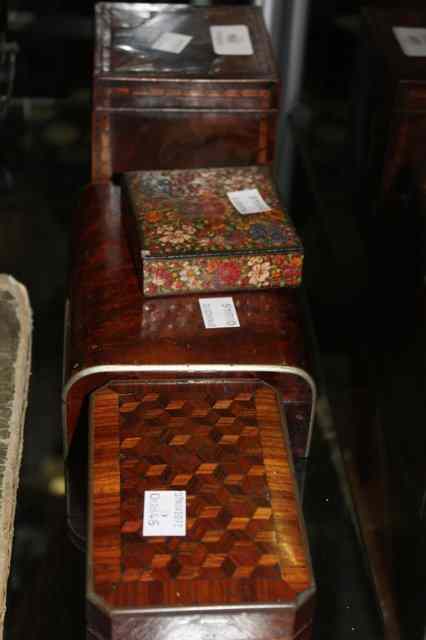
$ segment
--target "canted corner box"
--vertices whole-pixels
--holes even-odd
[[[93,100],[92,178],[94,182],[110,179],[113,174],[142,169],[166,169],[232,165],[267,164],[273,159],[279,92],[279,81],[269,37],[260,7],[193,7],[181,4],[117,3],[99,3],[96,7],[96,31]],[[210,27],[225,27],[223,32],[230,42],[232,53],[223,55],[215,52]],[[238,55],[238,40],[242,33],[249,41],[249,51],[242,45],[242,55]]]
[[[415,8],[411,2],[408,6],[390,7],[367,6],[361,11],[362,78],[359,82],[357,113],[358,128],[356,132],[360,155],[358,171],[362,180],[359,189],[363,202],[371,203],[362,214],[383,209],[384,213],[392,203],[393,190],[404,182],[404,177],[425,161],[424,151],[426,132],[426,16],[423,3]],[[366,229],[371,233],[367,221]]]
[[[90,437],[89,541],[87,583],[87,637],[112,640],[122,638],[212,639],[255,640],[310,638],[313,618],[315,587],[281,405],[275,390],[258,380],[231,380],[217,382],[199,380],[182,383],[112,383],[92,395]]]
[[[269,167],[228,168],[125,173],[123,182],[124,190],[123,202],[127,232],[144,295],[148,297],[183,294],[288,287],[298,287],[302,278],[303,249],[290,218],[280,202]],[[265,209],[258,213],[242,213],[249,193],[248,204],[252,205],[253,191],[255,211]],[[231,203],[232,194],[236,194],[242,202]]]

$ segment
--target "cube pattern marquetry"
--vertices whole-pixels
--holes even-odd
[[[95,589],[109,602],[147,599],[148,603],[175,604],[216,604],[218,600],[228,604],[236,599],[255,603],[263,599],[274,603],[294,600],[297,593],[309,587],[310,576],[290,460],[284,435],[279,397],[270,387],[257,381],[220,383],[199,381],[194,383],[121,385],[120,390],[99,392],[95,402],[94,419],[93,540]],[[169,537],[143,536],[144,493],[148,490],[186,491],[186,535]],[[111,491],[109,511],[106,496]]]

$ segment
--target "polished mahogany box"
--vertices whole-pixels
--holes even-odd
[[[200,296],[196,294],[176,297],[145,298],[141,293],[122,220],[120,189],[109,184],[100,184],[87,187],[73,220],[72,265],[65,328],[63,407],[64,445],[66,460],[68,515],[71,529],[80,541],[85,538],[86,522],[84,510],[87,466],[88,400],[93,391],[114,379],[127,380],[167,379],[183,380],[201,376],[214,378],[242,376],[261,378],[279,390],[287,418],[292,450],[297,459],[308,456],[315,408],[316,388],[311,373],[309,335],[305,329],[299,289],[286,288],[274,290],[235,292],[232,296],[240,326],[206,329],[200,309]],[[208,298],[221,298],[223,294],[208,294]]]
[[[381,209],[386,215],[386,208],[392,204],[393,192],[407,181],[407,176],[424,162],[426,137],[426,55],[424,30],[426,26],[426,13],[424,3],[417,3],[417,10],[412,2],[405,6],[393,3],[394,7],[374,3],[363,8],[360,35],[361,48],[359,85],[353,93],[357,96],[355,114],[354,147],[357,152],[355,171],[360,177],[356,185],[360,206],[356,213],[364,224],[365,233],[371,234],[371,221]],[[376,243],[372,242],[373,251],[377,254]]]
[[[184,382],[111,383],[92,395],[90,417],[90,478],[87,613],[88,637],[101,639],[204,640],[273,640],[309,639],[312,626],[315,586],[286,433],[285,419],[276,390],[259,380],[233,380],[215,381],[191,380]]]
[[[109,180],[113,174],[140,169],[164,169],[236,165],[263,164],[272,162],[279,91],[278,76],[261,10],[254,7],[218,7],[202,8],[179,4],[119,3],[99,3],[96,7],[96,32],[93,97],[92,181]],[[220,29],[213,38],[211,28]]]
[[[288,214],[281,204],[274,183],[270,167],[243,167],[125,173],[123,181],[128,235],[144,295],[149,297],[190,293],[274,288],[300,285],[302,277],[303,248]]]

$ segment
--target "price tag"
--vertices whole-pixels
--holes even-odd
[[[192,36],[171,32],[166,32],[161,35],[151,46],[151,48],[157,50],[165,52],[178,54],[182,52],[192,39]]]
[[[240,327],[239,319],[237,313],[232,297],[220,297],[215,298],[209,298],[199,299],[200,307],[204,323],[206,329],[227,328],[231,328]]]
[[[241,191],[229,192],[226,194],[234,207],[243,215],[253,214],[270,211],[270,207],[266,203],[257,189],[246,189]]]
[[[210,31],[214,52],[218,55],[253,55],[254,52],[249,31],[246,25],[227,25],[225,26],[211,26]]]
[[[393,27],[393,32],[399,43],[404,54],[408,56],[415,56],[422,57],[426,56],[426,28],[397,27]]]
[[[143,536],[186,536],[186,491],[144,491],[144,498],[143,529]]]

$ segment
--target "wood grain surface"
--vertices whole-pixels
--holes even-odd
[[[359,192],[364,203],[369,202],[380,208],[388,206],[394,188],[401,176],[408,170],[413,170],[424,158],[424,146],[426,138],[426,58],[422,56],[406,56],[393,32],[393,27],[424,28],[426,21],[426,9],[401,8],[388,9],[369,7],[363,10],[362,39],[364,50],[364,60],[361,71],[363,85],[358,102],[358,116],[361,126],[359,139],[364,138],[361,161],[364,165],[361,169],[362,183]]]
[[[131,109],[96,110],[93,115],[92,126],[92,182],[109,181],[112,177],[126,171],[194,168],[205,167],[242,166],[257,164],[270,164],[274,157],[277,110],[224,110],[218,111],[198,110],[158,109],[154,111]]]
[[[194,8],[184,4],[179,5],[162,3],[160,7],[150,3],[118,3],[99,2],[96,8],[96,42],[94,75],[98,80],[143,81],[154,78],[165,78],[180,81],[187,79],[213,79],[214,84],[233,79],[235,83],[248,84],[252,87],[270,81],[278,82],[278,74],[270,40],[260,8],[243,6]],[[254,51],[254,55],[237,55],[219,56],[214,53],[209,28],[215,25],[247,25]],[[175,20],[179,21],[186,34],[192,36],[194,41],[183,56],[162,55],[150,49],[149,42],[151,35],[148,28],[162,29],[170,26]],[[116,46],[123,39],[123,31],[126,35],[126,42],[133,46],[133,50],[125,51]],[[141,49],[145,49],[145,59],[140,55]]]
[[[115,609],[127,614],[118,616],[120,629],[113,637],[125,637],[124,629],[143,634],[136,637],[178,638],[184,627],[187,637],[266,638],[294,637],[296,619],[301,627],[309,623],[312,612],[313,581],[290,456],[285,440],[282,414],[276,392],[260,381],[160,383],[114,383],[93,394],[91,417],[91,470],[88,598],[94,606],[101,599],[113,618]],[[142,537],[143,496],[145,490],[185,490],[187,498],[187,531],[185,537]],[[295,617],[302,595],[310,602],[303,616]],[[208,624],[201,613],[213,604],[225,611],[207,612]],[[226,611],[228,605],[241,606],[243,610]],[[154,612],[160,606],[165,616]],[[260,603],[266,610],[253,608]],[[179,622],[171,614],[177,611]]]
[[[245,165],[271,163],[273,158],[279,95],[279,81],[269,36],[260,9],[253,7],[234,7],[196,8],[183,5],[162,5],[161,15],[155,5],[98,3],[96,14],[96,29],[92,139],[92,178],[94,182],[110,180],[113,175],[129,170],[190,168]],[[218,56],[214,53],[209,32],[209,25],[248,25],[255,55],[243,56]],[[150,20],[158,31],[160,21],[166,30],[177,21],[193,39],[183,54],[177,56],[154,51],[148,42],[152,35],[146,26]],[[127,51],[119,48],[123,41]]]

